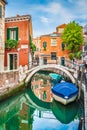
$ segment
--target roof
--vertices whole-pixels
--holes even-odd
[[[59,33],[52,33],[48,34],[42,35],[39,37],[59,37],[63,36]]]
[[[66,23],[62,24],[61,25],[56,27],[57,28],[63,28],[67,25],[65,24]]]
[[[7,4],[7,1],[5,0],[1,0],[6,4]]]
[[[17,15],[13,17],[9,17],[5,18],[5,22],[20,21],[25,20],[30,20],[31,18],[31,16],[29,15]]]

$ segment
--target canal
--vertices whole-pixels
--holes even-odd
[[[62,104],[53,100],[52,94],[51,91],[51,87],[57,82],[54,82],[50,79],[49,74],[51,72],[44,71],[40,71],[33,76],[32,80],[28,85],[28,89],[20,93],[16,94],[12,97],[0,103],[0,130],[82,130],[81,127],[80,120],[82,116],[83,118],[83,105],[78,101],[73,102],[65,106]],[[69,78],[66,79],[69,80]]]

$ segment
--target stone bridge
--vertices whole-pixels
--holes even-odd
[[[61,73],[59,74],[64,75],[68,77],[69,77],[73,84],[74,83],[75,83],[76,80],[74,76],[74,71],[69,69],[68,68],[61,65],[58,65],[54,64],[56,65],[52,64],[46,64],[48,65],[44,65],[38,66],[26,72],[26,76],[25,83],[29,83],[27,82],[31,81],[31,79],[35,73],[36,73],[40,70],[47,69],[49,69],[54,72],[55,69],[56,71],[56,73]]]

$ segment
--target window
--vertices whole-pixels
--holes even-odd
[[[62,50],[66,49],[65,48],[65,44],[64,43],[60,44],[62,45]]]
[[[51,52],[51,60],[56,60],[56,52]]]
[[[16,30],[10,30],[10,39],[16,40]]]
[[[61,65],[63,65],[64,67],[65,63],[65,57],[61,57]]]
[[[43,93],[43,100],[46,100],[47,97],[46,92],[45,90]]]
[[[18,42],[18,28],[7,28],[7,40],[17,40]]]
[[[84,52],[87,51],[87,45],[85,45],[84,48]]]
[[[57,44],[56,40],[57,39],[51,39],[51,46],[56,46],[56,42]]]
[[[43,45],[44,50],[46,50],[47,44],[44,40]]]
[[[59,28],[58,33],[63,33],[64,29],[65,28]]]
[[[0,18],[2,18],[2,6],[0,4]]]

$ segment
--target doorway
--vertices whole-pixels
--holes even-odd
[[[65,57],[61,57],[61,65],[65,66]]]
[[[17,63],[18,59],[17,54],[9,54],[9,70],[17,69]]]
[[[47,58],[45,56],[43,59],[43,64],[47,64]]]

